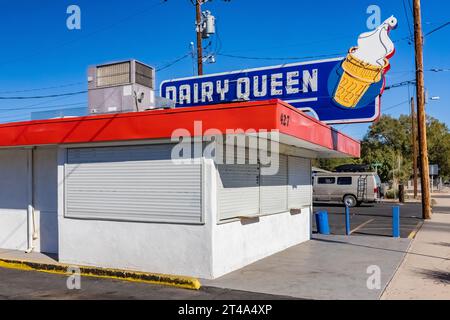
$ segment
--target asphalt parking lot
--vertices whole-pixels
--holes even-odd
[[[67,287],[67,277],[63,275],[53,274],[31,271],[26,271],[0,268],[0,300],[95,300],[99,299],[106,300],[165,300],[169,299],[182,300],[262,300],[294,299],[293,298],[267,294],[228,289],[203,287],[199,290],[191,290],[180,288],[110,279],[87,277],[81,277],[80,289],[69,290]]]
[[[389,237],[392,235],[392,206],[400,206],[400,237],[405,238],[412,237],[415,231],[422,224],[421,215],[421,207],[420,203],[409,203],[401,204],[388,202],[383,203],[369,204],[364,204],[359,207],[350,208],[350,220],[352,235],[365,235]],[[342,204],[319,203],[314,203],[314,212],[325,210],[328,214],[330,228],[330,232],[335,235],[345,235],[345,208]],[[315,220],[313,218],[313,231],[317,231]]]

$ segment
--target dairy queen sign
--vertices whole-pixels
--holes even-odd
[[[289,103],[295,107],[311,113],[320,120],[328,124],[370,122],[376,120],[380,114],[380,97],[383,92],[385,84],[384,75],[390,68],[389,59],[395,52],[393,44],[389,37],[389,31],[397,27],[397,21],[395,17],[390,17],[375,30],[361,34],[358,39],[358,46],[351,48],[346,57],[315,61],[288,64],[193,77],[169,80],[161,83],[161,95],[176,102],[176,107],[185,107],[241,101],[262,100],[277,98]]]

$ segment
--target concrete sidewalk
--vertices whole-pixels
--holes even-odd
[[[247,291],[309,299],[353,299],[362,300],[379,299],[384,289],[389,282],[403,260],[411,241],[410,239],[395,239],[387,237],[365,236],[348,236],[332,235],[328,236],[314,235],[313,240],[290,248],[284,251],[256,262],[250,265],[215,280],[201,280],[203,286]],[[366,284],[369,276],[367,268],[374,265],[378,266],[381,270],[381,289],[369,289]]]
[[[381,299],[450,299],[450,194],[439,194],[432,197],[436,200],[436,204],[433,209],[433,215],[431,221],[426,221],[418,233],[410,248],[404,261],[396,274],[384,293]]]

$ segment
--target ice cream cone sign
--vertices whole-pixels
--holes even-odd
[[[333,102],[340,107],[347,109],[350,108],[361,108],[365,106],[363,102],[374,98],[382,93],[384,89],[384,75],[390,68],[389,59],[394,55],[395,51],[394,43],[389,37],[389,32],[397,27],[397,20],[393,15],[372,31],[363,33],[358,37],[357,46],[351,48],[340,66],[338,82],[334,89],[333,96]],[[377,88],[377,90],[370,90],[371,87]]]

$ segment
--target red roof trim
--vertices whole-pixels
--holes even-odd
[[[56,119],[11,123],[0,125],[0,146],[4,147],[98,142],[151,139],[170,138],[174,130],[180,128],[187,129],[191,135],[199,134],[194,129],[194,121],[202,121],[202,134],[209,129],[217,129],[225,133],[227,129],[240,129],[271,130],[278,129],[280,132],[311,143],[355,157],[360,157],[360,143],[344,134],[337,131],[325,124],[307,115],[286,103],[279,100],[268,100],[266,101],[240,102],[228,104],[139,112]],[[282,117],[287,117],[288,122],[282,121]]]

